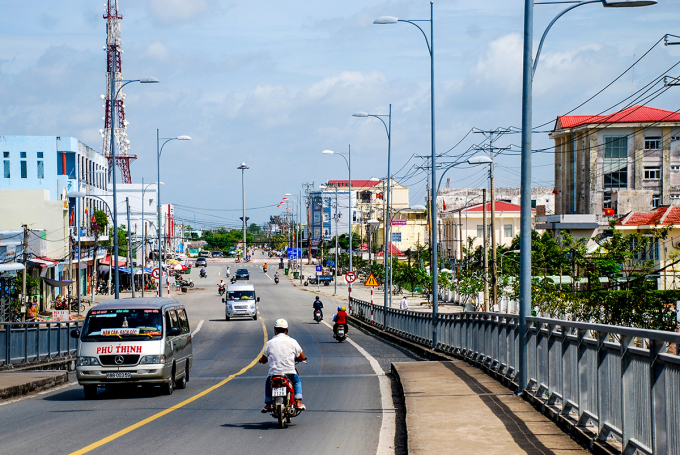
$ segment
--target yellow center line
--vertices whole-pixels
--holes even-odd
[[[260,319],[264,335],[264,343],[262,349],[254,360],[248,365],[236,373],[231,375],[220,382],[197,394],[175,405],[123,429],[109,436],[91,444],[77,451],[71,453],[70,455],[79,455],[87,453],[137,429],[166,415],[189,404],[198,399],[205,396],[215,390],[229,382],[236,377],[244,373],[255,365],[261,357],[268,339],[266,328],[262,317]]]

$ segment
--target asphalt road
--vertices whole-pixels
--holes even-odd
[[[155,453],[172,454],[205,453],[261,454],[270,452],[310,454],[371,454],[376,452],[381,425],[382,409],[378,379],[365,356],[349,343],[338,343],[333,339],[329,327],[312,321],[312,293],[293,288],[285,278],[276,286],[271,279],[275,268],[270,267],[268,278],[256,264],[247,265],[259,298],[260,321],[249,319],[225,321],[223,304],[217,293],[218,273],[224,276],[225,265],[209,264],[209,279],[199,279],[197,269],[191,272],[198,289],[177,297],[187,308],[192,331],[203,321],[200,330],[194,337],[194,363],[188,387],[165,397],[155,390],[127,389],[115,393],[101,390],[96,400],[84,400],[82,388],[76,384],[25,399],[0,405],[0,454],[35,453],[46,454],[85,453],[110,454]],[[295,418],[287,429],[278,429],[272,416],[258,412],[262,405],[267,366],[255,363],[265,341],[264,327],[268,337],[273,336],[273,320],[286,317],[290,325],[289,334],[298,340],[308,358],[308,364],[299,365],[307,411]],[[349,337],[377,360],[385,371],[389,371],[389,362],[416,360],[413,355],[352,327]],[[329,323],[334,309],[329,302],[324,313]],[[230,375],[240,374],[225,382]]]

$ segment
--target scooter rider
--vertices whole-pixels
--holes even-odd
[[[301,380],[295,367],[295,362],[301,362],[307,360],[298,342],[294,339],[288,336],[288,322],[284,319],[277,319],[274,324],[274,329],[275,335],[265,346],[262,357],[258,361],[263,364],[269,362],[269,368],[267,380],[265,386],[265,405],[260,412],[265,413],[271,412],[271,376],[278,375],[286,375],[292,383],[294,389],[296,405],[298,409],[305,410],[306,408],[302,401],[302,387]]]
[[[201,277],[206,276],[206,272],[205,267],[202,267],[200,271],[200,275]]]
[[[230,267],[228,266],[226,270],[226,276],[229,277],[230,275]]]
[[[318,309],[321,313],[321,317],[323,318],[323,313],[322,308],[323,310],[323,304],[320,300],[319,296],[316,296],[316,298],[314,302],[313,301],[314,314]]]
[[[223,279],[220,279],[220,281],[217,285],[219,289],[223,288],[226,284]]]
[[[277,284],[279,281],[279,276],[278,271],[277,271],[274,276],[274,280]]]
[[[348,316],[346,312],[346,308],[347,307],[343,306],[338,308],[338,312],[334,316],[333,321],[334,319],[333,335],[335,335],[337,331],[338,326],[342,324],[345,328],[345,334],[348,334]]]

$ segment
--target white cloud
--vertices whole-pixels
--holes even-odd
[[[169,52],[166,46],[162,42],[158,41],[154,41],[147,46],[146,53],[147,56],[157,60],[164,60],[168,58]]]

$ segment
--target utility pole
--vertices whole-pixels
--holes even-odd
[[[26,290],[27,270],[28,248],[28,226],[23,223],[22,227],[24,231],[23,244],[23,263],[24,267],[23,272],[22,295],[22,307],[26,306],[27,301]],[[25,321],[25,308],[22,312],[22,321]]]
[[[129,199],[127,196],[126,199],[127,221],[128,227],[127,225],[128,243],[128,252],[127,256],[128,264],[130,268],[130,275],[132,294],[132,298],[135,298],[134,266],[132,262],[131,245],[131,235],[130,214]]]
[[[489,312],[489,291],[488,268],[488,242],[487,219],[486,199],[487,193],[486,187],[482,190],[483,196],[483,265],[484,287],[484,311]]]
[[[495,218],[495,185],[494,181],[495,173],[495,163],[493,160],[496,150],[500,151],[508,149],[510,147],[500,148],[494,148],[494,141],[499,136],[511,132],[510,128],[496,128],[495,130],[485,131],[474,129],[474,133],[481,133],[489,139],[489,146],[484,148],[491,160],[489,173],[491,205],[491,228],[492,268],[491,272],[492,290],[492,305],[498,304],[497,269],[497,250],[496,241]]]
[[[310,188],[314,188],[315,182],[310,183],[303,183],[301,187],[306,189],[306,196],[307,204],[306,202],[307,228],[308,252],[307,257],[308,261],[308,265],[311,264],[311,252],[312,246],[311,241],[311,218],[312,202],[310,198]],[[302,260],[300,256],[300,265]]]

